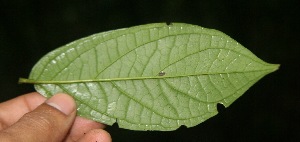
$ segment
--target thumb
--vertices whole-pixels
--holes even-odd
[[[12,141],[26,141],[30,142],[47,141],[52,142],[62,141],[67,134],[75,118],[76,113],[76,109],[75,101],[69,95],[63,94],[57,94],[51,98],[31,112],[26,114],[17,122],[10,127],[2,131],[3,133],[1,139],[5,141],[5,140]]]

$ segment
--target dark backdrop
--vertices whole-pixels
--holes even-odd
[[[77,39],[91,34],[114,29],[155,22],[181,22],[199,25],[220,30],[231,36],[250,50],[260,58],[270,63],[277,63],[281,64],[280,70],[265,77],[252,87],[240,98],[227,109],[222,109],[221,113],[199,125],[188,129],[184,127],[172,132],[139,132],[120,129],[115,125],[107,127],[107,131],[111,134],[114,141],[201,141],[205,142],[216,141],[253,141],[274,140],[295,141],[300,134],[299,123],[299,105],[300,101],[299,84],[299,12],[299,0],[254,0],[250,1],[236,0],[227,1],[215,0],[204,1],[198,0],[171,0],[167,1],[153,0],[144,0],[138,1],[128,0],[64,1],[10,0],[0,3],[0,78],[1,102],[15,97],[22,94],[34,91],[32,85],[17,85],[18,77],[27,77],[32,67],[43,55],[60,46]]]

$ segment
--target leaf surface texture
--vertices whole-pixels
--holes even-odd
[[[278,65],[270,64],[263,61],[230,37],[219,31],[188,24],[176,23],[169,25],[162,23],[157,23],[99,33],[83,38],[61,47],[47,54],[35,65],[28,79],[21,79],[20,82],[27,83],[34,83],[37,91],[46,97],[50,97],[57,93],[63,92],[72,95],[77,104],[78,115],[109,125],[117,122],[119,127],[134,130],[159,130],[163,131],[174,130],[183,125],[190,127],[194,126],[217,114],[216,104],[220,103],[227,107],[255,83],[265,75],[278,69]]]

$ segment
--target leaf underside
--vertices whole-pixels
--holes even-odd
[[[48,98],[62,92],[73,96],[77,104],[78,115],[109,125],[117,122],[119,127],[134,130],[158,130],[165,131],[174,130],[183,125],[190,127],[194,126],[217,114],[216,104],[220,103],[227,107],[263,76],[278,69],[278,65],[269,64],[258,58],[248,50],[225,34],[219,31],[188,24],[175,23],[168,25],[161,23],[157,23],[99,33],[83,38],[61,47],[47,54],[35,65],[28,79],[20,79],[21,83],[34,83],[37,91]]]

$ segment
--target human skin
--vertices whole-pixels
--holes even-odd
[[[33,142],[38,142],[42,141],[49,142],[73,142],[77,141],[79,142],[88,141],[107,142],[111,142],[111,136],[103,129],[105,125],[77,116],[76,115],[76,105],[74,99],[68,95],[64,94],[58,94],[49,99],[48,100],[37,92],[32,92],[34,93],[29,93],[10,100],[0,103],[0,138],[1,142],[12,142],[16,141]]]

